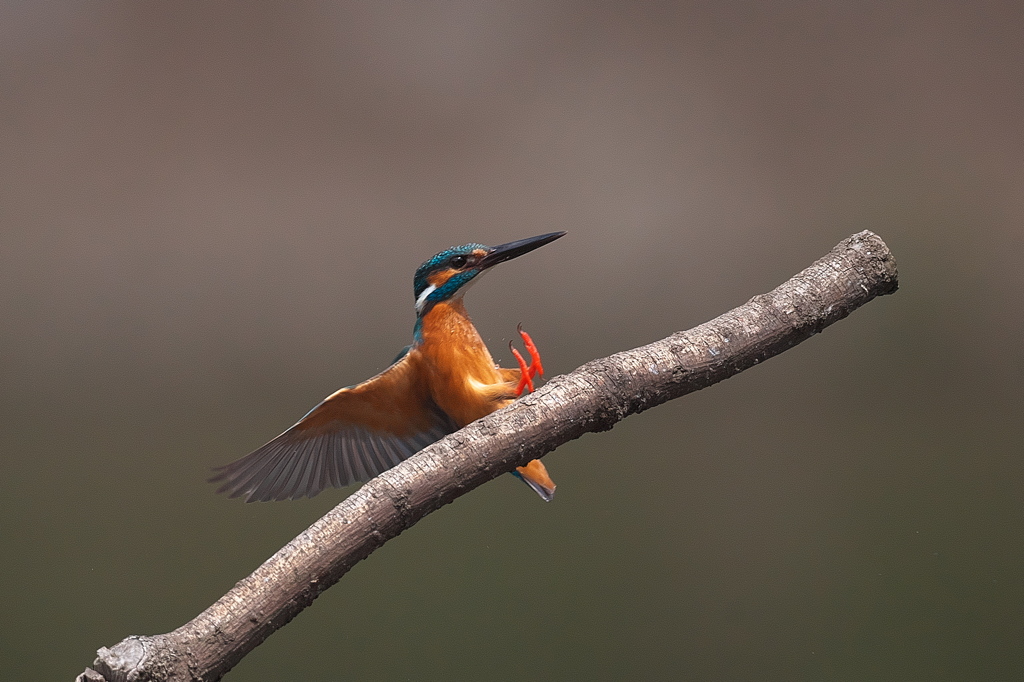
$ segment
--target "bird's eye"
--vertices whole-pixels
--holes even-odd
[[[460,269],[464,267],[467,263],[467,257],[463,255],[455,255],[450,260],[450,264],[452,268]]]

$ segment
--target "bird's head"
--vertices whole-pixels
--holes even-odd
[[[564,236],[565,231],[545,234],[492,247],[474,243],[449,248],[437,254],[422,264],[417,270],[414,277],[414,292],[417,315],[421,317],[436,304],[464,294],[468,285],[479,275],[490,267],[517,257]]]

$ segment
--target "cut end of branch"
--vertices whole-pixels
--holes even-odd
[[[896,261],[894,256],[885,243],[878,235],[868,230],[864,230],[845,239],[834,248],[832,252],[852,250],[862,254],[866,262],[877,264],[877,271],[874,277],[869,278],[874,283],[873,292],[875,296],[887,295],[894,293],[898,290],[898,271]]]

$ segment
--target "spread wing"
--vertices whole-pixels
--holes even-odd
[[[316,495],[328,486],[341,487],[369,480],[458,428],[433,402],[418,370],[419,356],[413,351],[402,356],[386,370],[363,383],[337,391],[315,407],[292,427],[252,453],[218,469],[211,481],[223,483],[217,492],[226,492],[231,497],[245,496],[247,502],[292,499]]]

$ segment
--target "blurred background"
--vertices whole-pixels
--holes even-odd
[[[412,337],[412,271],[449,244],[494,243],[565,229],[566,238],[496,270],[467,296],[468,308],[501,363],[518,321],[537,339],[550,375],[701,323],[786,280],[854,231],[879,233],[897,256],[902,288],[764,366],[564,446],[544,460],[560,488],[550,505],[504,476],[437,512],[375,553],[228,674],[227,680],[444,679],[1007,680],[1024,671],[1024,389],[1024,4],[1017,2],[421,2],[164,3],[3,1],[0,6],[0,446],[3,464],[0,666],[11,679],[70,679],[125,635],[165,633],[188,621],[351,491],[328,491],[312,501],[248,505],[216,495],[206,476],[282,431],[329,392],[380,371]]]

